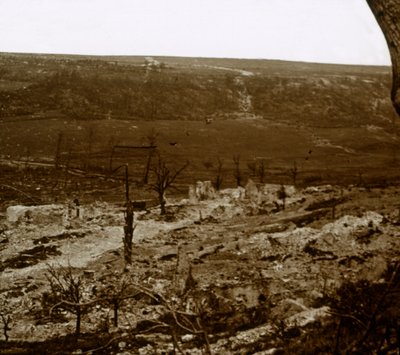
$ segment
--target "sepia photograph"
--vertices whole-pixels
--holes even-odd
[[[0,354],[14,355],[89,354],[140,355],[316,355],[400,355],[400,0],[0,0]]]

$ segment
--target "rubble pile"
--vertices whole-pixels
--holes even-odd
[[[245,187],[215,191],[210,182],[200,182],[189,188],[189,199],[181,201],[169,201],[167,209],[175,218],[159,216],[158,207],[135,213],[135,226],[132,265],[126,266],[123,258],[124,208],[103,203],[80,205],[74,201],[61,205],[31,206],[9,206],[1,229],[0,259],[2,264],[0,300],[13,320],[7,335],[14,340],[44,341],[53,337],[61,337],[74,332],[75,315],[65,312],[57,323],[42,315],[43,296],[48,290],[47,265],[70,267],[83,277],[85,297],[90,301],[121,282],[123,275],[131,277],[143,290],[120,304],[123,314],[118,325],[113,324],[113,305],[96,304],[82,320],[82,331],[92,334],[104,332],[105,339],[122,338],[110,347],[115,354],[148,354],[170,352],[177,346],[192,354],[201,353],[206,345],[202,331],[206,329],[209,350],[213,353],[239,354],[246,353],[278,353],[285,344],[280,340],[281,324],[285,326],[284,332],[295,338],[307,331],[309,325],[318,322],[322,324],[331,317],[329,308],[324,302],[325,296],[349,280],[367,279],[374,283],[397,257],[400,243],[397,215],[389,203],[386,209],[360,209],[360,204],[379,194],[353,188],[345,191],[341,188],[326,186],[301,189],[288,186],[255,183],[249,180]],[[185,320],[186,327],[179,327],[174,309],[187,317],[202,314],[197,330],[187,331],[199,319]],[[174,336],[170,331],[172,326],[180,329]],[[129,335],[136,332],[135,341]],[[398,191],[386,192],[395,196]]]

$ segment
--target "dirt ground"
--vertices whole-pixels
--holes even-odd
[[[188,199],[167,201],[167,216],[160,216],[157,206],[135,213],[132,265],[126,267],[123,254],[124,207],[102,202],[76,206],[72,201],[51,205],[9,207],[0,225],[0,306],[4,317],[10,316],[9,329],[1,333],[1,345],[7,354],[61,353],[168,354],[175,351],[190,354],[200,354],[205,349],[213,354],[272,354],[285,353],[286,338],[280,336],[279,324],[284,324],[285,332],[295,329],[290,341],[296,341],[296,332],[305,333],[309,324],[322,324],[333,316],[324,297],[349,281],[365,280],[378,283],[389,264],[399,259],[400,241],[400,186],[372,189],[350,186],[346,188],[328,185],[304,188],[285,187],[285,200],[278,198],[280,185],[262,185],[249,182],[245,188],[227,189],[216,192],[203,182],[190,189]],[[97,290],[106,288],[111,279],[132,278],[140,291],[148,296],[163,295],[166,301],[152,302],[142,297],[128,298],[122,303],[119,324],[115,326],[111,307],[97,304],[83,316],[80,342],[65,344],[75,329],[75,316],[64,310],[58,322],[43,312],[44,294],[49,292],[49,265],[54,268],[67,267],[83,277],[83,300],[95,300]],[[170,324],[164,319],[166,307],[176,307],[190,315],[201,306],[206,310],[212,306],[216,309],[207,329],[207,347],[199,339],[200,333],[184,331],[169,333],[149,326],[147,322]]]

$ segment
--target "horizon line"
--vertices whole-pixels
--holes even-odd
[[[329,62],[320,62],[314,61],[274,58],[246,57],[238,57],[216,56],[202,56],[180,55],[168,55],[164,54],[160,55],[156,54],[98,54],[76,53],[68,53],[46,52],[38,52],[0,51],[0,55],[8,54],[9,55],[28,55],[47,56],[45,55],[54,56],[64,56],[87,57],[142,57],[171,58],[180,58],[203,59],[215,59],[238,60],[270,61],[288,62],[297,63],[327,65],[350,66],[377,67],[391,68],[393,63],[387,64],[375,64],[353,63]]]

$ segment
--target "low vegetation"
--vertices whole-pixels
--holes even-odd
[[[113,57],[93,58],[89,57],[1,54],[0,61],[3,65],[0,75],[0,118],[25,116],[55,112],[64,117],[87,120],[99,119],[168,120],[204,120],[208,117],[232,117],[243,112],[240,103],[242,88],[235,79],[239,76],[252,100],[249,113],[268,119],[295,120],[300,123],[305,119],[315,127],[328,119],[331,127],[355,125],[361,117],[364,124],[374,124],[391,115],[391,107],[388,94],[390,87],[390,68],[324,65],[253,60],[242,60],[239,64],[236,60],[220,59],[205,59],[155,58],[159,64],[154,66],[144,57]],[[241,75],[242,70],[252,75]]]

